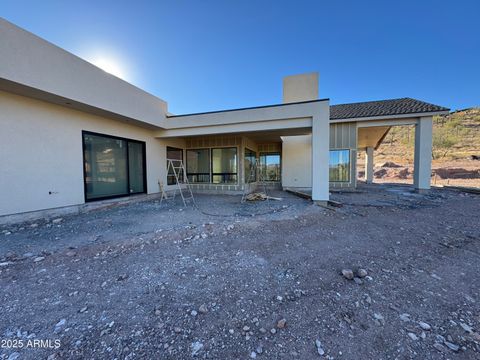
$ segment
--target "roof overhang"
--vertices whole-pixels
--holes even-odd
[[[373,122],[380,121],[389,121],[393,124],[397,124],[397,125],[403,121],[408,123],[411,119],[417,119],[420,117],[424,117],[442,115],[449,114],[449,111],[444,111],[431,112],[411,113],[407,114],[385,115],[380,116],[360,117],[354,118],[332,119],[331,118],[330,123],[334,123],[357,122],[359,126],[375,126]]]
[[[167,109],[166,102],[140,89],[129,83],[106,72],[86,61],[5,20],[0,17],[0,80],[2,89],[20,95],[32,97],[57,104],[72,106],[84,111],[112,115],[117,118],[128,119],[143,126],[150,127],[163,128]]]
[[[166,129],[157,131],[155,136],[160,138],[179,137],[241,133],[250,133],[272,131],[277,132],[279,136],[287,136],[291,134],[297,134],[299,128],[302,135],[307,133],[312,126],[313,117],[317,115],[323,115],[328,122],[329,114],[329,100],[325,99],[312,101],[258,107],[228,110],[168,117],[166,121]]]

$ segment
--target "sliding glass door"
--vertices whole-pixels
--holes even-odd
[[[85,197],[86,201],[124,196],[129,194],[144,193],[146,189],[145,156],[145,143],[137,141],[116,137],[87,132],[83,132],[84,175],[85,193]]]

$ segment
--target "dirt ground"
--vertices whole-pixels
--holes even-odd
[[[480,160],[460,160],[434,160],[432,164],[432,171],[431,184],[434,186],[457,186],[475,188],[480,188]],[[413,184],[413,176],[414,168],[413,163],[402,161],[383,161],[376,164],[374,168],[374,181],[378,183],[390,183]],[[364,180],[364,159],[360,157],[357,163],[358,167],[358,176],[359,180]],[[389,166],[382,166],[385,164],[392,164],[396,166]]]
[[[197,202],[204,213],[172,203],[162,204],[152,200],[79,215],[0,227],[0,294],[1,310],[0,333],[0,359],[263,359],[480,359],[480,258],[479,195],[440,189],[419,195],[406,186],[362,185],[357,192],[332,193],[332,199],[345,205],[331,211],[286,193],[276,192],[284,200],[241,204],[238,196],[197,196]],[[343,269],[350,269],[365,277],[348,280],[341,273]]]

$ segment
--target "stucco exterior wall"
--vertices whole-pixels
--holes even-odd
[[[149,130],[114,120],[70,109],[65,107],[5,92],[0,91],[0,215],[25,212],[80,204],[84,203],[82,136],[82,130],[123,137],[146,142],[147,182],[147,193],[155,193],[159,191],[158,181],[162,179],[166,184],[166,165],[165,161],[167,145],[185,147],[184,141],[176,139],[160,140],[153,137],[153,133]]]
[[[310,134],[305,136],[300,136],[282,137],[283,142],[282,163],[282,186],[285,188],[311,188],[312,175],[311,156],[312,147]],[[330,133],[329,144],[330,150],[341,149],[348,149],[350,152],[350,182],[329,182],[330,188],[352,188],[356,186],[356,166],[357,144],[357,130],[356,123],[340,123],[330,125]]]
[[[319,75],[316,71],[312,73],[301,74],[288,76],[283,79],[283,103],[288,103],[306,101],[318,99],[319,95]]]
[[[306,135],[304,136],[298,136],[282,137],[283,142],[282,149],[282,184],[283,188],[312,188],[312,146],[311,135]]]

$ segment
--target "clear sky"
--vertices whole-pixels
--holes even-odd
[[[311,1],[253,0],[212,0],[130,1],[118,0],[76,1],[0,0],[0,16],[87,60],[107,63],[111,68],[116,67],[128,81],[167,101],[171,112],[177,114],[280,103],[282,96],[282,76],[313,71],[320,72],[320,98],[330,98],[332,104],[402,97],[412,97],[455,109],[480,105],[480,0],[315,0]]]

